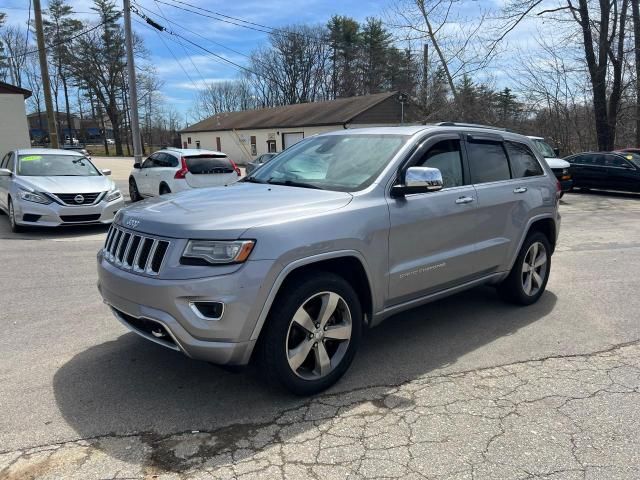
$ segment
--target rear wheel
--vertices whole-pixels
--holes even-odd
[[[162,195],[170,194],[171,192],[170,188],[165,184],[163,184],[165,183],[161,184],[159,190],[159,194]]]
[[[16,221],[15,212],[12,201],[13,200],[9,199],[8,204],[8,215],[12,232],[17,233],[23,232],[24,230],[23,226],[18,225]]]
[[[354,357],[360,341],[363,317],[359,300],[353,288],[342,277],[329,273],[316,273],[302,276],[291,282],[276,300],[263,331],[260,348],[261,365],[268,380],[284,387],[297,395],[310,395],[321,391],[332,385],[346,372]]]
[[[129,195],[132,202],[136,202],[142,199],[142,197],[139,192],[137,185],[137,184],[134,178],[130,178],[129,181]]]
[[[500,294],[507,300],[522,305],[529,305],[535,303],[544,292],[549,276],[551,264],[551,248],[547,238],[542,232],[534,232],[526,238],[514,265],[508,277],[498,286]]]

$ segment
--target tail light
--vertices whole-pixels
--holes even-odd
[[[559,198],[562,192],[562,188],[561,184],[559,180],[556,180],[556,195],[559,200]]]
[[[237,175],[237,176],[241,176],[241,171],[239,167],[237,166],[233,160],[229,159],[230,162]]]
[[[185,157],[181,157],[181,168],[177,171],[176,172],[174,176],[174,179],[185,179],[186,175],[189,171],[186,161]]]

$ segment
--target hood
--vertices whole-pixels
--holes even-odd
[[[137,220],[136,231],[173,238],[227,239],[237,239],[249,228],[269,223],[281,223],[307,216],[317,215],[346,206],[353,197],[350,193],[300,188],[296,187],[239,182],[228,186],[196,189],[185,192],[159,197],[133,204],[119,211],[116,222],[126,228],[128,220]]]
[[[551,158],[545,157],[545,160],[551,169],[562,169],[571,167],[570,163],[562,159],[558,158]]]
[[[25,187],[31,188],[37,191],[53,193],[93,193],[107,191],[114,188],[114,182],[105,176],[18,176],[17,180],[19,184]]]

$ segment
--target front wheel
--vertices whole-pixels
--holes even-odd
[[[542,232],[534,232],[525,239],[514,265],[508,277],[498,287],[501,294],[506,300],[522,305],[529,305],[535,303],[544,292],[549,277],[551,265],[551,247],[547,238]]]
[[[264,327],[260,345],[261,365],[268,380],[283,386],[297,395],[310,395],[320,392],[337,382],[351,364],[360,342],[363,318],[359,299],[352,286],[341,277],[327,272],[301,275],[290,283],[277,298]]]
[[[129,181],[129,195],[132,202],[136,202],[142,199],[142,197],[139,192],[137,185],[137,184],[134,178],[130,178]]]
[[[8,204],[8,215],[12,232],[16,233],[20,233],[24,231],[23,227],[17,224],[15,215],[15,211],[13,205],[13,203],[11,199],[9,199]]]

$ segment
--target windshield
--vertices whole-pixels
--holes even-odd
[[[17,174],[21,176],[100,176],[100,173],[92,163],[84,156],[70,155],[44,154],[37,154],[33,155],[20,155],[18,158],[18,165]]]
[[[354,134],[352,135],[333,135],[314,137],[302,141],[279,154],[245,180],[263,183],[285,184],[295,186],[350,192],[361,190],[372,184],[381,172],[407,140],[408,136],[394,135],[382,135]]]
[[[546,158],[556,158],[556,155],[554,151],[544,140],[538,139],[531,139],[537,151],[541,154]]]

